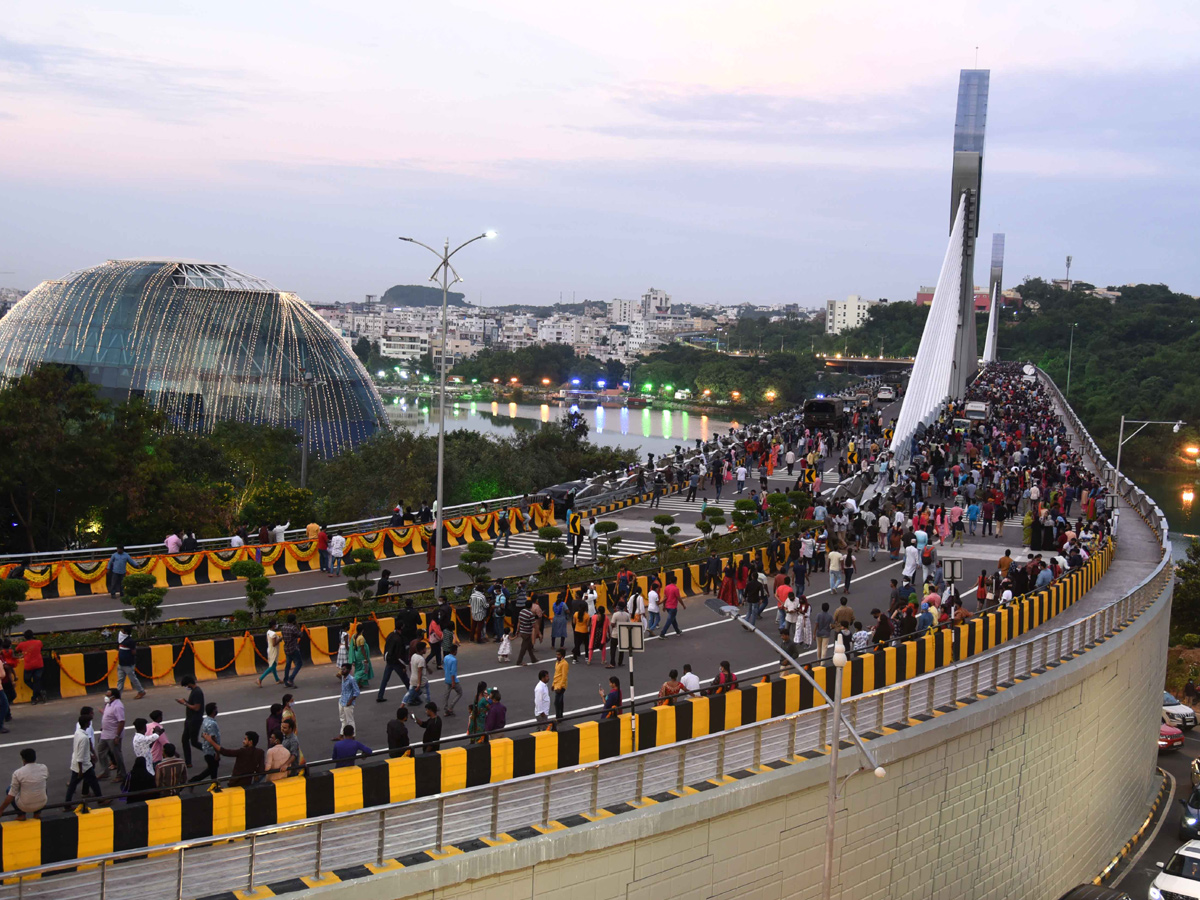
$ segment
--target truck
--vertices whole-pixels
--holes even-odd
[[[988,403],[980,401],[970,401],[965,404],[964,413],[966,418],[972,421],[985,421],[989,416],[990,412],[990,408]]]

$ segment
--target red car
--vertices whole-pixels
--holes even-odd
[[[1178,749],[1184,745],[1184,736],[1181,730],[1172,726],[1162,723],[1160,729],[1158,740],[1158,751]]]

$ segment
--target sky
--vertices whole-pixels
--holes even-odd
[[[470,245],[455,261],[469,300],[487,305],[637,297],[652,285],[687,303],[823,303],[852,293],[901,301],[937,278],[949,230],[952,137],[959,70],[991,69],[976,282],[986,282],[992,232],[1007,233],[1006,285],[1027,276],[1062,277],[1067,253],[1074,257],[1072,277],[1103,285],[1145,281],[1200,295],[1196,202],[1200,149],[1200,6],[1183,2],[783,2],[438,2],[89,2],[9,3],[0,22],[0,269],[0,287],[23,288],[111,258],[165,256],[224,262],[316,302],[357,300],[398,283],[424,283],[437,262],[401,234],[438,246],[494,229],[498,238]]]

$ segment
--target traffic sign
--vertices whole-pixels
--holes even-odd
[[[638,652],[644,650],[644,623],[638,622],[622,622],[617,625],[618,650],[622,652]]]

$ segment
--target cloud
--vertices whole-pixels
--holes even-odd
[[[0,83],[9,95],[22,94],[29,96],[60,95],[92,106],[130,111],[153,120],[179,122],[193,119],[203,114],[247,105],[257,92],[247,87],[247,73],[230,69],[205,69],[164,62],[160,60],[63,45],[22,42],[0,36]]]
[[[945,124],[945,112],[936,101],[947,92],[944,87],[907,91],[903,95],[887,94],[838,99],[747,91],[720,91],[703,88],[687,90],[634,86],[620,98],[622,105],[635,113],[639,121],[598,129],[611,134],[624,134],[631,137],[664,137],[796,141],[843,141],[864,136],[886,136],[918,139]]]

